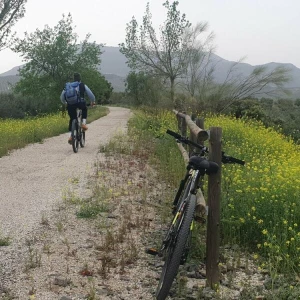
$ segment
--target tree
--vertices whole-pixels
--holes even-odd
[[[162,84],[158,78],[148,75],[143,72],[137,72],[131,71],[126,78],[125,82],[126,90],[125,89],[126,94],[134,105],[147,105],[156,106],[160,98],[161,92],[163,89]]]
[[[82,42],[78,43],[77,38],[77,34],[73,32],[72,19],[71,14],[63,17],[54,28],[50,28],[47,24],[43,30],[38,29],[32,34],[25,33],[25,38],[21,39],[17,39],[13,50],[21,55],[26,63],[24,67],[19,71],[21,78],[15,87],[15,91],[21,93],[26,96],[35,96],[44,101],[48,101],[54,109],[59,103],[57,100],[66,81],[72,80],[74,71],[87,74],[89,72],[97,72],[97,68],[100,63],[101,45],[89,42],[90,35],[88,34]]]
[[[167,19],[160,28],[160,36],[157,38],[152,22],[152,17],[148,3],[146,8],[146,12],[143,18],[143,25],[139,27],[134,16],[127,26],[125,43],[120,44],[120,51],[125,55],[128,60],[128,64],[133,70],[144,71],[145,73],[161,77],[169,80],[171,92],[171,100],[174,102],[175,80],[184,75],[187,66],[188,54],[188,50],[190,47],[190,40],[186,39],[185,31],[192,25],[186,18],[185,14],[181,15],[177,8],[179,3],[178,1],[174,1],[171,5],[168,0],[162,4],[167,10]]]
[[[145,74],[143,72],[137,73],[133,71],[131,71],[127,76],[125,82],[126,89],[125,90],[126,94],[131,98],[134,105],[141,105],[144,101],[143,97],[144,95],[144,91],[146,83],[147,78]]]
[[[288,92],[284,90],[284,84],[290,80],[289,71],[287,68],[280,66],[272,70],[268,70],[267,66],[257,66],[252,72],[249,76],[245,77],[239,75],[230,77],[230,73],[228,73],[227,81],[223,82],[223,87],[227,86],[227,90],[228,94],[226,98],[229,100],[226,104],[222,110],[223,110],[230,106],[234,102],[238,99],[240,99],[248,97],[248,98],[261,95],[275,95],[280,91]]]
[[[205,92],[210,84],[213,82],[213,74],[215,70],[215,65],[212,63],[211,58],[214,48],[212,43],[214,38],[213,32],[209,33],[208,36],[204,35],[204,39],[200,40],[199,38],[201,34],[207,32],[208,26],[208,22],[198,23],[195,27],[191,27],[186,30],[184,34],[185,36],[185,40],[189,40],[189,49],[187,49],[187,66],[185,70],[185,76],[183,85],[191,97],[195,97],[196,94],[201,95],[205,94]]]
[[[245,76],[237,71],[239,64],[242,60],[232,63],[232,64],[226,75],[226,77],[222,84],[214,82],[214,74],[218,67],[218,61],[212,67],[208,69],[210,73],[204,72],[203,71],[204,77],[198,76],[198,84],[196,84],[196,90],[197,92],[195,97],[202,110],[204,109],[216,112],[225,112],[237,101],[243,99],[247,99],[255,97],[270,96],[278,96],[282,94],[289,94],[288,90],[285,89],[284,84],[290,80],[289,69],[280,66],[270,70],[267,66],[259,66],[254,68],[250,75]]]
[[[12,36],[11,28],[12,30],[12,28],[18,20],[24,16],[25,10],[25,4],[28,0],[1,0],[0,3],[0,50],[4,48],[8,45],[9,45],[12,40],[11,34]]]
[[[94,95],[95,95],[96,101],[99,104],[108,103],[108,99],[109,100],[112,93],[113,89],[110,82],[107,81],[104,76],[100,74],[97,70],[85,70],[81,73],[84,83],[88,83],[89,88],[93,91]]]

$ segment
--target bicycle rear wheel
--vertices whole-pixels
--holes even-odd
[[[190,234],[191,225],[193,220],[196,203],[196,199],[195,195],[190,195],[188,199],[187,198],[187,203],[181,216],[177,219],[176,223],[178,223],[177,232],[175,236],[174,241],[170,242],[166,250],[165,256],[166,258],[162,271],[160,278],[159,284],[156,291],[156,300],[164,300],[168,295],[174,279],[176,277],[182,258],[186,253],[186,247]]]
[[[77,153],[78,151],[78,143],[79,145],[78,138],[78,123],[76,119],[75,118],[72,122],[71,136],[72,138],[72,147],[74,152]]]

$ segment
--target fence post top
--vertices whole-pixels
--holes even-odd
[[[204,141],[208,140],[209,136],[209,132],[205,130],[201,130],[200,128],[200,130],[197,135],[197,136],[200,141]]]

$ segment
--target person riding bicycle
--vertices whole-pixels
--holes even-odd
[[[86,124],[87,116],[87,109],[86,102],[84,98],[85,93],[86,93],[91,102],[92,107],[95,103],[95,97],[92,91],[88,87],[88,86],[81,82],[81,75],[78,73],[74,73],[74,83],[67,83],[64,89],[61,94],[60,99],[63,104],[67,105],[67,110],[70,118],[69,123],[69,134],[68,143],[72,143],[71,130],[72,125],[72,121],[77,118],[76,109],[78,108],[82,110],[82,123],[81,127],[85,132],[88,128]],[[73,88],[76,94],[73,98],[69,97],[69,86],[71,90]]]

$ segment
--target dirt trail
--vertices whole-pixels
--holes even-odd
[[[32,144],[22,149],[14,151],[8,156],[0,158],[0,184],[1,188],[0,201],[1,205],[0,214],[0,231],[1,235],[10,237],[15,241],[21,239],[39,223],[43,214],[47,214],[62,197],[62,190],[67,184],[69,178],[83,176],[93,163],[97,154],[100,145],[106,144],[116,131],[125,129],[130,115],[130,110],[124,108],[110,107],[110,113],[106,116],[89,124],[89,129],[87,132],[87,140],[85,149],[80,149],[77,154],[73,153],[72,147],[67,144],[67,133],[59,136],[47,139],[41,144]]]
[[[14,151],[8,156],[0,159],[1,211],[0,239],[7,236],[11,239],[9,245],[0,248],[0,299],[10,299],[69,300],[90,299],[113,300],[153,299],[154,286],[157,282],[157,269],[154,263],[150,266],[148,257],[143,250],[146,246],[145,235],[153,230],[153,222],[156,218],[155,212],[146,202],[152,203],[155,192],[153,180],[157,180],[151,169],[146,167],[143,159],[127,156],[108,157],[103,153],[99,153],[99,148],[113,138],[115,133],[126,132],[128,120],[131,114],[130,109],[110,107],[110,114],[89,124],[86,147],[75,154],[71,146],[67,144],[67,133],[47,139],[43,143],[30,145],[23,149]],[[95,219],[88,220],[76,217],[76,207],[63,200],[63,191],[68,198],[73,191],[81,200],[93,194],[92,188],[100,183],[108,190],[114,190],[113,203],[108,203],[109,211]],[[95,171],[99,167],[101,171],[99,177],[95,176]],[[142,193],[142,189],[152,189],[148,194]]]

